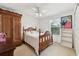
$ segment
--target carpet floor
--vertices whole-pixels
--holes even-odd
[[[75,50],[73,48],[69,48],[61,45],[57,43],[55,43],[49,46],[41,52],[40,56],[75,56],[76,54],[75,55]],[[14,56],[36,56],[36,54],[32,48],[25,44],[22,44],[22,45],[16,48],[14,52]]]

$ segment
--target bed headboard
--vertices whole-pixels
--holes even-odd
[[[36,29],[37,28],[29,27],[26,29],[25,30],[23,26],[23,31],[36,31]]]

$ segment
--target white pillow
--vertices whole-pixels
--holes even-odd
[[[41,33],[40,34],[40,35],[44,35],[44,32],[43,32]]]

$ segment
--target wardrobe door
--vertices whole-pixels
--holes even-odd
[[[14,17],[13,18],[13,40],[16,41],[21,40],[21,26],[20,21],[20,17],[16,17],[18,16]]]
[[[7,34],[7,38],[8,38],[12,40],[13,38],[13,33],[12,20],[12,16],[5,14],[3,14],[2,17],[2,31]]]

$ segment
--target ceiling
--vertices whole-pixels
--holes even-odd
[[[73,10],[75,5],[75,3],[0,3],[0,7],[1,7],[14,11],[21,13],[24,13],[31,16],[36,17],[37,17],[35,13],[35,10],[32,10],[36,7],[39,7],[40,11],[41,14],[43,14],[39,17],[44,17],[52,15],[55,15],[68,10]]]

